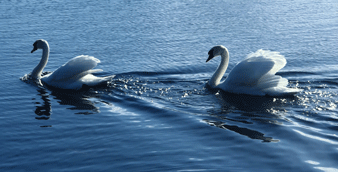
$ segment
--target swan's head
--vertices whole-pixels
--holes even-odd
[[[220,45],[216,46],[209,50],[208,54],[209,56],[207,60],[205,61],[207,62],[211,60],[213,58],[217,56],[219,56],[226,52],[227,52],[227,51],[226,47],[222,46],[223,45]]]
[[[33,45],[33,50],[30,52],[32,53],[38,49],[42,49],[48,47],[48,42],[46,40],[40,39],[38,40],[36,40]]]

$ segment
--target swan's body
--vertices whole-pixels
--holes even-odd
[[[227,49],[223,46],[214,46],[209,52],[209,57],[206,62],[217,56],[221,55],[221,63],[214,74],[209,81],[209,85],[213,88],[218,88],[228,92],[240,94],[244,94],[264,96],[264,95],[275,96],[283,96],[295,94],[302,91],[302,89],[291,88],[287,88],[288,81],[287,79],[275,74],[286,65],[286,59],[281,55],[277,52],[274,52],[262,50],[258,50],[257,52],[249,54],[247,58],[236,65],[229,74],[225,81],[221,83],[220,81],[224,74],[228,66],[229,60],[229,54]]]
[[[42,49],[43,50],[42,54],[42,58],[38,65],[34,68],[30,75],[31,78],[35,80],[38,84],[42,85],[41,82],[49,86],[61,89],[71,89],[78,90],[86,86],[92,87],[93,86],[99,85],[106,82],[110,80],[115,76],[113,74],[112,76],[100,77],[95,76],[91,73],[102,71],[101,69],[93,69],[101,61],[93,56],[81,55],[76,57],[68,61],[68,62],[61,66],[53,72],[42,76],[42,72],[48,61],[49,55],[49,46],[47,41],[41,39],[36,41],[33,45],[34,47],[31,53],[32,53],[38,49]]]

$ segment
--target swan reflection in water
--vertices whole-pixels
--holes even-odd
[[[51,108],[50,97],[48,93],[45,89],[38,89],[39,94],[37,95],[41,96],[42,101],[43,99],[42,105],[39,101],[35,102],[36,106],[35,114],[39,116],[35,117],[36,119],[41,120],[48,120],[50,118],[51,112]]]
[[[285,111],[286,102],[291,102],[297,98],[289,96],[291,97],[276,98],[263,96],[253,96],[241,94],[235,94],[222,91],[214,91],[221,104],[221,108],[216,108],[209,111],[209,115],[215,119],[206,119],[203,121],[212,126],[215,126],[222,129],[226,129],[248,137],[252,139],[256,139],[261,140],[264,142],[276,142],[280,141],[270,136],[268,137],[262,132],[250,129],[250,125],[253,125],[257,122],[263,124],[274,124],[281,125],[283,120],[285,120],[282,115]]]
[[[74,91],[56,90],[48,91],[44,88],[40,88],[36,91],[38,91],[38,96],[41,96],[42,102],[38,101],[35,102],[36,106],[35,114],[37,115],[36,119],[41,120],[48,120],[50,117],[52,113],[52,108],[51,99],[55,99],[59,101],[56,101],[61,105],[69,105],[72,107],[68,108],[68,109],[80,111],[75,113],[76,114],[92,114],[99,113],[99,109],[95,106],[95,103],[87,99],[90,98],[94,98],[98,96],[95,92],[88,90],[90,91]]]

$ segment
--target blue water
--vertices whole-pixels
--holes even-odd
[[[106,0],[102,1],[30,0],[2,0],[0,4],[1,61],[0,92],[0,171],[210,171],[338,171],[338,23],[337,2],[333,0],[313,1],[309,0],[245,1],[222,0],[216,1],[158,1]],[[220,58],[206,63],[208,49],[220,44],[226,46],[230,53],[230,63],[227,73],[249,53],[261,49],[276,51],[285,56],[288,63],[278,74],[289,79],[289,86],[304,89],[302,93],[287,98],[259,97],[229,94],[209,89],[206,84],[220,62]],[[21,81],[20,77],[31,72],[41,58],[41,51],[30,54],[36,39],[48,40],[51,50],[50,58],[45,71],[52,71],[70,59],[80,54],[91,55],[101,60],[97,68],[103,69],[99,76],[116,75],[112,83],[106,87],[80,92],[67,92],[43,88]]]

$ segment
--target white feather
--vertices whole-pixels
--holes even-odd
[[[286,59],[281,55],[277,52],[273,52],[268,50],[264,50],[260,49],[254,53],[249,54],[247,58],[237,64],[232,70],[229,74],[225,81],[221,83],[220,81],[224,74],[228,66],[229,56],[227,49],[223,46],[217,46],[209,51],[209,55],[211,55],[208,60],[216,56],[221,55],[222,59],[221,65],[220,65],[211,79],[210,78],[209,84],[210,86],[221,89],[228,92],[243,94],[257,95],[264,96],[264,95],[279,96],[293,94],[303,91],[301,89],[297,89],[287,88],[288,83],[287,79],[275,74],[286,65]]]
[[[115,76],[113,74],[112,76],[100,77],[94,76],[92,73],[103,71],[100,69],[93,69],[101,61],[93,56],[82,55],[75,57],[67,62],[51,73],[43,76],[41,76],[42,71],[46,65],[48,61],[49,53],[49,46],[46,40],[37,40],[34,44],[34,48],[32,52],[38,49],[43,49],[43,54],[42,58],[40,62],[31,74],[32,78],[37,79],[41,79],[42,82],[47,85],[62,89],[73,89],[77,90],[82,88],[84,84],[85,85],[90,86],[95,86],[108,81]]]

